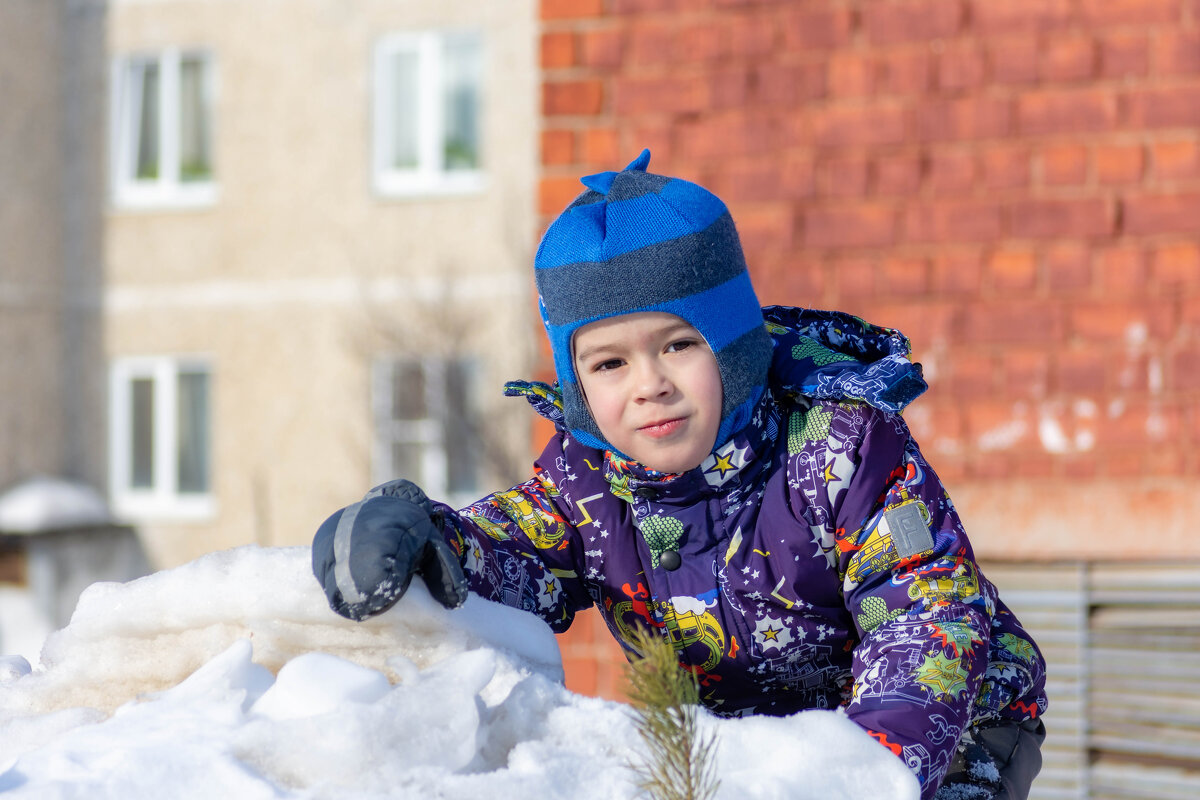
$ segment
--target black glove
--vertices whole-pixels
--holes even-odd
[[[360,620],[387,610],[403,596],[414,574],[420,573],[434,599],[449,608],[457,607],[466,600],[467,581],[456,555],[446,542],[441,531],[442,519],[421,489],[407,480],[395,480],[372,489],[362,500],[335,513],[321,525],[313,541],[312,556],[313,570],[335,612],[352,620]]]

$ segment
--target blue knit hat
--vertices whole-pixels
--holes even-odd
[[[586,188],[547,229],[534,260],[540,309],[553,352],[556,372],[562,390],[566,428],[584,445],[611,450],[587,408],[574,370],[571,342],[577,329],[596,320],[642,311],[673,313],[690,324],[703,336],[716,357],[724,389],[722,416],[714,447],[721,446],[746,425],[764,388],[773,347],[750,278],[732,217],[723,202],[708,190],[688,181],[647,173],[650,151],[645,149],[624,171],[595,174],[581,179]]]

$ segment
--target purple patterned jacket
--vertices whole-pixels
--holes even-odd
[[[680,475],[662,475],[571,440],[560,427],[535,464],[535,478],[455,512],[445,507],[448,535],[461,554],[472,592],[538,614],[558,632],[568,628],[576,611],[595,604],[622,645],[635,624],[657,627],[675,645],[681,664],[698,675],[704,704],[718,715],[787,714],[804,709],[845,707],[848,715],[911,766],[929,798],[937,788],[966,726],[1036,717],[1045,710],[1044,661],[1036,646],[979,570],[955,509],[898,413],[925,386],[903,335],[839,313],[772,307],[763,310],[775,343],[768,393],[757,407],[752,423],[695,469]],[[554,389],[543,384],[509,384],[555,422],[563,420]]]

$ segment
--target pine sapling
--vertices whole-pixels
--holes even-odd
[[[712,800],[719,785],[715,772],[715,736],[701,736],[697,717],[702,713],[696,676],[680,667],[674,650],[670,643],[654,630],[639,627],[630,641],[638,655],[631,660],[626,669],[629,696],[639,734],[645,746],[645,758],[631,766],[639,777],[638,786],[653,800]]]

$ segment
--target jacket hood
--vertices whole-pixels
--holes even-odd
[[[910,361],[910,341],[897,330],[873,325],[848,313],[767,305],[763,310],[766,327],[775,343],[768,377],[771,389],[777,395],[834,401],[860,401],[885,411],[897,413],[927,389],[920,364]],[[503,388],[507,396],[524,396],[537,412],[560,428],[566,429],[562,395],[558,386],[536,381],[512,381]]]

